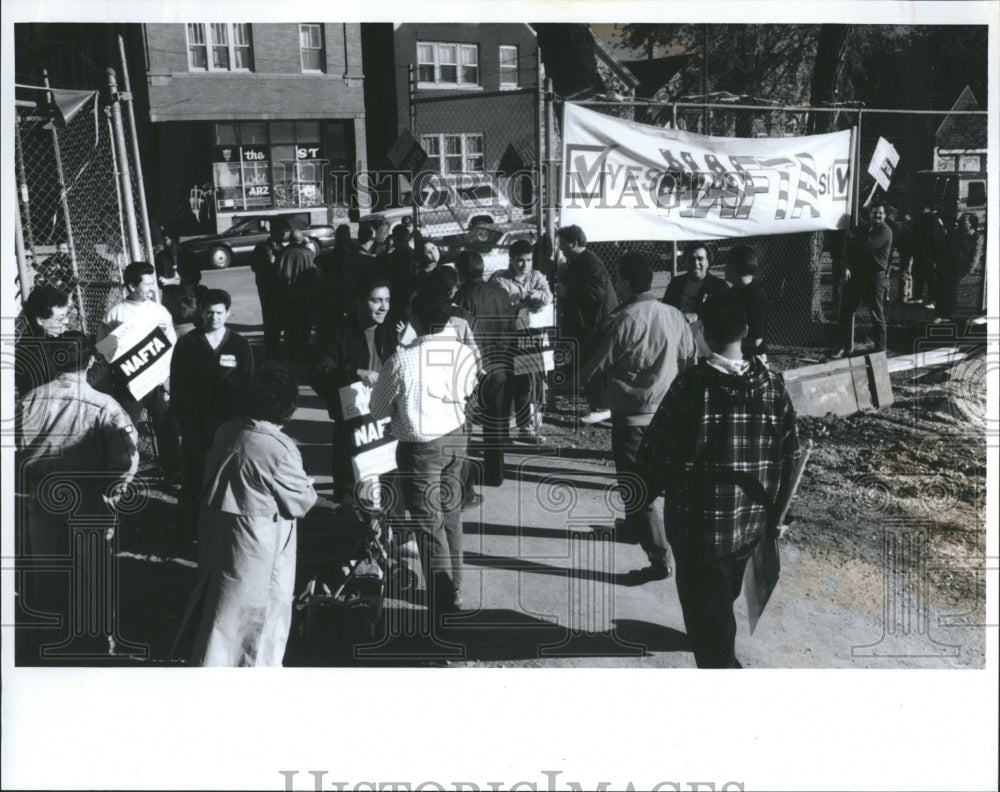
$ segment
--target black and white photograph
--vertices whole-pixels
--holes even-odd
[[[997,789],[997,547],[997,141],[1000,2],[452,3],[30,3],[3,3],[2,533],[3,789],[539,790]]]

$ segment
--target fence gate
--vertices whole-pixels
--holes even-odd
[[[115,89],[111,70],[110,89],[89,91],[63,90],[46,86],[16,85],[15,167],[18,190],[18,250],[20,293],[23,302],[33,285],[47,283],[70,295],[70,328],[95,334],[107,309],[121,298],[121,270],[131,259],[152,261],[148,223],[143,209],[132,126],[128,128],[133,145],[127,145],[124,125],[131,121],[131,112],[124,119],[121,110],[122,98]]]

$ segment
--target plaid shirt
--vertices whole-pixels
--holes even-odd
[[[744,375],[722,372],[704,360],[675,379],[648,428],[637,458],[638,469],[655,494],[665,492],[664,521],[670,543],[676,552],[694,559],[713,560],[748,546],[759,538],[781,489],[786,487],[799,452],[795,415],[781,377],[754,358]]]

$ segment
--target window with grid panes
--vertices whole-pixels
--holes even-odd
[[[515,46],[501,45],[499,48],[499,60],[500,88],[518,87],[518,48]]]
[[[428,155],[429,164],[445,175],[471,172],[481,173],[485,171],[485,161],[483,135],[478,133],[422,135],[421,144]]]
[[[321,24],[300,24],[299,28],[302,71],[307,72],[321,72],[325,69],[322,29]]]
[[[253,68],[252,45],[250,24],[242,23],[188,23],[187,28],[189,69],[193,71],[249,71]]]
[[[479,56],[478,45],[441,42],[417,42],[417,82],[422,87],[478,87],[480,83]]]

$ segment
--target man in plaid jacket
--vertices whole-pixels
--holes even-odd
[[[743,360],[740,344],[747,331],[743,312],[729,293],[709,299],[701,312],[705,338],[713,354],[675,379],[647,430],[637,461],[652,489],[651,496],[664,492],[664,519],[667,536],[675,557],[677,587],[685,624],[698,668],[740,668],[735,652],[736,625],[732,606],[740,592],[746,563],[767,525],[780,494],[788,486],[799,451],[795,414],[781,378],[757,359]]]

